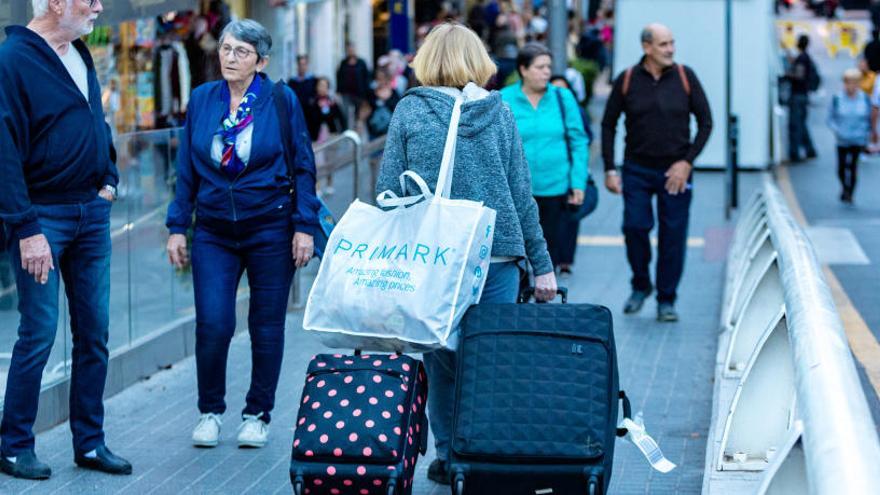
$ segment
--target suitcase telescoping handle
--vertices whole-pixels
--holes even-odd
[[[631,405],[629,400],[625,392],[621,390],[618,395],[619,395],[619,399],[622,403],[623,411],[623,417],[626,418],[632,419]],[[617,428],[617,437],[625,437],[628,432],[627,428]]]
[[[535,287],[527,287],[522,290],[519,297],[519,303],[529,303],[534,296],[535,292]],[[567,304],[568,296],[568,289],[564,287],[559,287],[556,292],[561,298],[563,304]]]

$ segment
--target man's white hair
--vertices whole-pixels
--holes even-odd
[[[48,10],[48,0],[32,0],[33,14],[34,17],[40,17],[46,14]]]

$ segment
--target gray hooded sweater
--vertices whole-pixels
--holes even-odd
[[[531,194],[531,180],[520,137],[511,110],[502,101],[499,92],[492,92],[484,98],[464,102],[462,106],[451,191],[451,198],[480,201],[497,212],[492,257],[527,257],[537,275],[553,272],[553,267],[539,222],[537,206]],[[412,170],[421,176],[431,189],[435,189],[454,101],[453,97],[438,89],[420,87],[408,91],[396,108],[391,121],[377,183],[377,191],[390,190],[401,196],[399,177],[405,170]]]

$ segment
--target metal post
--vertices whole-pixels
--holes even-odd
[[[732,209],[738,209],[738,146],[739,125],[738,120],[738,115],[732,113],[729,118],[729,136],[731,177],[730,180],[730,205]]]
[[[553,62],[552,66],[554,74],[563,74],[568,65],[566,45],[567,45],[568,26],[567,17],[567,8],[565,0],[550,0],[548,3],[549,7],[550,25],[550,34],[549,38],[551,51],[553,56]]]
[[[725,122],[727,127],[726,146],[725,205],[725,219],[730,220],[734,201],[732,192],[733,193],[735,177],[735,172],[733,168],[733,146],[732,139],[733,133],[731,129],[732,120],[731,109],[732,89],[731,85],[732,73],[732,0],[725,0]]]

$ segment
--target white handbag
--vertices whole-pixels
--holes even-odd
[[[482,293],[489,267],[496,212],[477,201],[450,199],[458,127],[461,111],[461,99],[456,99],[442,157],[436,190],[432,192],[422,178],[413,171],[405,171],[400,178],[402,192],[406,194],[406,180],[410,179],[419,187],[419,194],[399,197],[389,190],[377,196],[377,203],[388,211],[355,200],[333,230],[306,305],[303,325],[305,330],[319,332],[323,343],[332,347],[394,352],[421,352],[442,348],[454,349],[456,345],[456,329],[468,307],[478,302]]]

